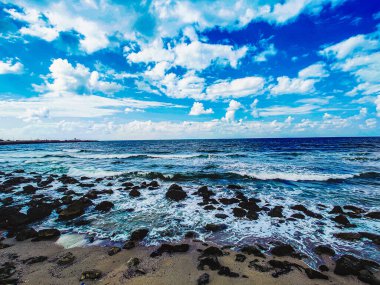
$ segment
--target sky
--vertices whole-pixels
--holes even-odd
[[[380,136],[380,2],[375,0],[228,0],[218,1],[196,0],[143,0],[139,1],[105,0],[18,0],[8,1],[0,0],[0,139],[88,139],[111,140],[138,139],[225,138],[347,136]]]

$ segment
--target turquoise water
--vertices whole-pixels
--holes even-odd
[[[89,208],[80,219],[90,220],[89,225],[75,226],[71,223],[57,221],[55,212],[48,218],[34,225],[36,227],[56,227],[64,231],[89,234],[99,239],[122,241],[127,239],[131,231],[143,227],[151,229],[145,244],[157,244],[163,241],[179,241],[187,230],[197,231],[202,239],[213,240],[221,244],[242,244],[256,242],[266,244],[273,239],[293,244],[297,249],[310,256],[310,263],[318,260],[311,250],[315,244],[329,244],[340,253],[350,251],[360,256],[380,261],[378,247],[368,240],[349,242],[334,238],[333,233],[345,231],[364,231],[379,234],[380,221],[363,217],[349,219],[357,228],[339,228],[328,213],[334,205],[355,205],[367,211],[380,211],[380,138],[318,138],[312,139],[193,140],[163,141],[132,141],[0,146],[1,171],[8,174],[20,169],[26,172],[14,175],[30,177],[67,174],[78,179],[89,177],[83,183],[95,183],[90,187],[68,184],[68,188],[82,195],[93,189],[110,189],[114,191],[112,195],[102,195],[94,200],[95,205],[104,200],[112,201],[116,206],[108,213],[101,213]],[[237,191],[226,188],[230,183],[243,186],[241,190],[247,197],[260,199],[258,206],[272,208],[277,205],[284,206],[283,213],[286,218],[298,211],[290,210],[291,205],[302,204],[310,210],[323,215],[322,219],[309,218],[294,221],[269,217],[266,211],[260,211],[258,220],[239,219],[232,215],[232,208],[237,205],[222,205],[222,210],[207,211],[199,204],[203,198],[191,194],[201,186],[206,185],[217,194],[215,198],[234,197]],[[144,181],[149,182],[156,179],[161,186],[155,190],[141,189],[141,196],[137,198],[130,197],[128,192],[121,186],[126,180],[138,185]],[[188,198],[178,203],[169,201],[165,197],[166,190],[173,183],[180,184],[188,194]],[[62,197],[63,193],[56,191],[62,184],[56,180],[49,187],[36,192],[55,199]],[[222,232],[213,234],[202,230],[206,223],[225,223],[228,227]],[[16,204],[26,205],[32,195],[17,195],[13,193],[0,193],[0,198],[13,197]],[[214,217],[216,213],[224,213],[229,216],[225,221]],[[0,174],[0,183],[8,178]],[[15,189],[16,193],[22,190],[21,185]]]

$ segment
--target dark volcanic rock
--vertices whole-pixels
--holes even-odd
[[[249,255],[253,255],[258,257],[265,258],[265,255],[255,246],[243,246],[243,247],[239,249],[244,253]]]
[[[23,187],[23,189],[22,193],[27,194],[35,194],[38,189],[32,185],[27,185]]]
[[[137,189],[133,189],[129,192],[129,196],[133,197],[137,197],[141,196],[141,194]]]
[[[314,248],[314,252],[319,255],[323,255],[323,254],[331,256],[334,256],[335,255],[335,251],[330,247],[325,245],[320,245]]]
[[[199,188],[194,194],[195,194],[204,198],[210,198],[212,196],[216,194],[213,191],[209,190],[207,186],[203,186]]]
[[[207,267],[211,270],[216,271],[214,270],[219,270],[221,266],[216,256],[206,256],[208,257],[203,257],[199,258],[199,262],[197,268],[199,270],[205,270],[205,267]]]
[[[365,217],[375,219],[380,219],[380,212],[370,212],[366,214]]]
[[[227,225],[223,224],[206,224],[205,229],[205,230],[215,232],[221,231],[227,228]]]
[[[203,251],[201,256],[203,257],[204,256],[223,256],[223,252],[219,248],[212,246],[209,247],[204,250]]]
[[[219,275],[235,278],[239,277],[239,274],[235,272],[232,272],[229,267],[223,266],[221,266],[218,272],[218,276]]]
[[[216,214],[215,215],[216,218],[224,219],[228,218],[228,215],[220,213],[218,213]]]
[[[220,198],[219,201],[221,203],[224,205],[232,205],[230,204],[238,203],[239,201],[239,199],[235,198]]]
[[[201,275],[197,280],[197,284],[200,285],[204,285],[209,284],[210,280],[210,277],[208,273],[205,273]]]
[[[295,205],[291,207],[291,209],[303,212],[306,215],[310,217],[316,218],[319,219],[323,218],[322,215],[315,213],[307,209],[305,206],[301,205]]]
[[[114,204],[112,202],[108,201],[104,201],[100,203],[95,207],[95,210],[107,212],[111,210],[114,206]]]
[[[257,220],[259,217],[258,213],[253,211],[248,211],[246,215],[246,218],[250,220]]]
[[[111,247],[108,251],[108,255],[111,256],[112,256],[120,252],[121,250],[121,248],[119,247]]]
[[[335,237],[340,239],[352,241],[359,240],[363,237],[362,236],[360,233],[347,232],[343,232],[341,233],[337,233],[333,234]]]
[[[23,229],[22,229],[16,233],[16,238],[14,238],[18,241],[23,241],[28,239],[37,237],[37,231],[32,228],[25,228]]]
[[[131,249],[135,247],[135,242],[131,241],[127,241],[123,246],[123,249],[127,249],[127,250]]]
[[[235,217],[239,217],[240,218],[245,217],[247,213],[244,209],[240,208],[233,208],[232,211],[233,209],[233,214]]]
[[[27,215],[29,222],[33,222],[47,218],[52,212],[54,208],[54,206],[50,204],[45,203],[41,203],[36,206],[32,207],[30,207],[27,211]]]
[[[31,241],[37,241],[46,240],[57,239],[60,235],[61,234],[59,230],[55,229],[44,229],[37,232],[37,237]]]
[[[365,212],[364,210],[358,207],[351,205],[347,205],[342,207],[346,210],[348,210],[356,214],[360,214]]]
[[[282,213],[282,211],[283,207],[281,206],[276,206],[268,212],[268,216],[281,218],[284,217]]]
[[[58,265],[62,266],[71,265],[74,261],[76,258],[71,252],[67,252],[58,258],[57,263]]]
[[[24,262],[22,263],[30,265],[32,264],[39,263],[46,261],[49,258],[46,256],[35,256],[37,257],[32,257],[22,261]]]
[[[298,219],[305,219],[305,216],[303,214],[299,213],[294,213],[296,214],[292,214],[291,217]]]
[[[271,253],[274,255],[279,256],[291,256],[296,253],[295,252],[294,248],[290,245],[286,244],[280,244],[271,249]]]
[[[91,270],[83,272],[80,278],[80,281],[87,280],[96,280],[101,278],[102,274],[102,272],[98,270]]]
[[[24,214],[19,212],[19,208],[17,207],[4,207],[0,208],[0,228],[13,228],[21,226],[27,224],[29,221],[28,216]]]
[[[267,263],[275,269],[275,272],[271,274],[274,278],[278,278],[280,276],[288,273],[294,269],[291,268],[295,265],[292,263],[290,263],[287,261],[271,260]]]
[[[329,271],[329,268],[325,265],[320,265],[319,268],[320,271],[325,272]]]
[[[172,184],[169,188],[166,194],[166,198],[170,199],[171,200],[178,201],[176,202],[183,200],[187,197],[187,195],[185,191],[183,191],[182,187],[176,184]]]
[[[340,207],[342,206],[334,206],[333,209],[328,213],[333,214],[344,214],[344,212],[342,208]]]
[[[80,182],[76,179],[72,177],[65,175],[63,175],[57,180],[64,184],[76,184]]]
[[[318,271],[314,270],[310,268],[305,268],[305,272],[306,274],[309,278],[310,279],[321,279],[328,280],[328,276]]]
[[[235,261],[240,262],[244,262],[246,260],[246,256],[242,254],[236,254],[235,259]]]
[[[259,206],[257,205],[255,201],[243,201],[239,203],[238,206],[248,211],[251,211],[256,212],[261,210]]]
[[[380,280],[374,276],[374,274],[370,271],[366,269],[363,269],[359,271],[358,275],[358,279],[363,282],[368,284],[375,285],[380,285]]]
[[[339,224],[346,226],[351,226],[351,224],[349,220],[343,215],[340,215],[336,216],[330,219],[332,220]]]
[[[151,253],[150,257],[155,257],[160,256],[164,253],[170,253],[168,254],[177,253],[183,253],[188,251],[190,247],[188,244],[171,245],[169,244],[162,244],[158,249]]]
[[[140,241],[144,239],[148,234],[149,230],[147,229],[138,229],[131,233],[131,235],[130,240],[133,241]]]
[[[243,189],[243,187],[239,185],[231,184],[227,186],[228,189],[237,190]]]
[[[69,220],[80,216],[83,215],[87,206],[78,201],[79,202],[74,202],[66,208],[60,211],[59,210],[59,215],[58,219],[61,220]]]
[[[351,255],[343,255],[336,261],[336,265],[334,271],[335,274],[344,276],[349,275],[354,275],[358,276],[361,270],[369,270],[372,268],[379,268],[379,264],[369,260],[360,259],[355,257]]]

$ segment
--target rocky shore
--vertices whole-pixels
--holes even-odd
[[[41,223],[50,217],[55,217],[58,223],[82,225],[92,222],[81,217],[86,213],[93,212],[104,214],[110,212],[115,207],[114,203],[104,198],[116,191],[126,192],[133,199],[139,198],[146,191],[156,191],[163,186],[157,181],[144,181],[138,184],[113,177],[92,179],[85,177],[77,178],[65,175],[53,175],[44,176],[34,173],[25,174],[23,170],[18,170],[11,173],[0,172],[1,180],[0,191],[2,195],[0,211],[0,228],[2,232],[2,239],[0,243],[0,284],[79,284],[79,282],[105,284],[143,284],[356,284],[379,284],[379,265],[375,261],[359,258],[349,252],[337,255],[329,245],[322,244],[314,245],[314,252],[324,261],[318,268],[312,269],[301,260],[308,258],[291,245],[275,241],[242,245],[218,246],[208,241],[200,240],[197,232],[190,231],[185,233],[181,243],[164,243],[156,247],[142,246],[150,231],[148,227],[136,228],[123,243],[110,246],[99,246],[90,237],[78,246],[68,246],[62,243],[67,234],[56,228],[41,227]],[[328,207],[324,205],[319,205],[320,212],[311,211],[304,205],[275,205],[265,204],[259,199],[245,195],[240,185],[231,185],[224,186],[235,195],[227,197],[216,197],[216,193],[207,186],[201,186],[195,191],[190,192],[177,184],[172,184],[163,190],[165,197],[174,207],[191,196],[197,196],[202,200],[197,204],[206,212],[215,212],[215,216],[221,223],[206,223],[201,231],[221,234],[229,227],[223,220],[232,216],[237,219],[255,221],[261,215],[266,215],[278,223],[293,222],[306,217],[317,220],[332,220],[336,225],[335,238],[349,242],[365,241],[380,246],[380,236],[376,233],[355,231],[355,219],[360,217],[370,220],[380,219],[380,212],[367,210],[351,205]],[[96,183],[113,186],[117,179],[117,189],[92,190]],[[73,185],[87,190],[81,194],[69,188]],[[29,201],[23,204],[15,198],[26,195]],[[60,194],[54,198],[46,194],[47,190]],[[285,209],[293,212],[291,215],[283,213]]]

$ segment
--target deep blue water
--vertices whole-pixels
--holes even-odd
[[[77,227],[56,220],[57,214],[53,213],[50,218],[35,226],[40,227],[54,226],[69,232],[84,233],[116,241],[126,240],[132,230],[142,227],[148,227],[150,231],[146,244],[156,244],[164,240],[179,241],[187,230],[196,230],[203,239],[214,240],[222,244],[243,244],[255,241],[265,243],[273,239],[292,243],[298,249],[314,258],[311,249],[315,244],[329,244],[341,253],[350,251],[364,257],[380,261],[379,249],[369,241],[349,242],[336,239],[331,234],[343,231],[363,231],[379,233],[380,224],[378,220],[363,218],[349,219],[358,227],[349,229],[339,228],[328,213],[334,205],[355,205],[367,211],[380,210],[380,138],[305,138],[297,139],[190,140],[93,142],[85,143],[0,146],[0,156],[1,170],[7,173],[23,168],[26,177],[32,172],[46,176],[50,174],[65,174],[78,178],[85,176],[90,178],[86,183],[105,177],[91,189],[70,184],[69,189],[83,194],[92,189],[113,189],[115,194],[101,196],[94,203],[107,199],[115,203],[115,208],[106,215],[89,209],[82,218],[92,220],[89,225]],[[235,205],[223,206],[223,211],[206,211],[198,203],[202,201],[201,197],[191,195],[200,185],[207,185],[216,193],[216,197],[233,197],[236,191],[225,188],[229,183],[243,186],[242,192],[247,196],[261,199],[260,206],[266,205],[270,208],[277,205],[284,205],[284,215],[288,217],[295,212],[288,207],[297,204],[303,204],[309,209],[323,215],[321,220],[307,217],[303,220],[279,222],[276,218],[269,217],[265,211],[261,211],[258,220],[239,219],[234,217],[231,210]],[[162,186],[156,190],[141,190],[142,196],[138,198],[131,198],[120,184],[128,180],[137,185],[144,181],[148,182],[154,179]],[[180,184],[189,195],[185,201],[178,203],[169,202],[165,197],[166,190],[171,183]],[[228,224],[228,228],[221,233],[211,234],[203,231],[204,225],[211,222]],[[64,195],[54,190],[63,185],[56,181],[52,187],[36,192],[57,198]],[[31,196],[0,193],[0,199],[11,195],[19,204],[25,204]],[[219,212],[230,216],[225,220],[218,220],[214,215]],[[126,210],[133,207],[133,213]],[[318,203],[328,207],[323,209]]]

